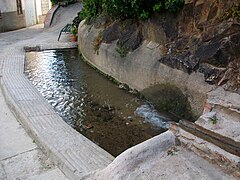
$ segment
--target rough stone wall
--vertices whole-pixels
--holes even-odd
[[[112,76],[121,82],[128,84],[131,88],[136,89],[140,91],[151,86],[155,84],[159,84],[168,83],[173,84],[179,87],[188,98],[193,109],[193,113],[197,116],[201,115],[203,109],[203,105],[205,101],[207,92],[211,91],[214,87],[209,85],[204,81],[204,77],[199,73],[188,74],[184,72],[177,69],[172,68],[163,64],[158,61],[162,56],[159,50],[159,45],[148,41],[144,41],[142,45],[134,51],[128,54],[126,57],[122,58],[116,50],[117,47],[116,42],[110,44],[102,43],[97,54],[94,50],[93,42],[98,35],[101,29],[96,29],[91,26],[84,25],[83,21],[79,27],[79,48],[85,58],[91,63],[99,69],[107,74]]]
[[[176,15],[171,14],[157,15],[153,16],[150,20],[143,22],[137,22],[130,20],[123,22],[116,21],[111,23],[108,18],[101,17],[95,21],[93,25],[86,25],[82,22],[79,27],[79,49],[88,60],[99,69],[108,74],[138,90],[142,90],[156,84],[170,83],[175,85],[181,89],[188,99],[192,107],[193,113],[198,116],[202,113],[204,103],[208,92],[219,86],[221,86],[230,91],[240,93],[240,75],[239,70],[240,50],[240,25],[238,17],[231,16],[230,10],[234,7],[239,8],[239,1],[209,0],[186,0],[184,9]],[[121,58],[121,53],[126,56]],[[96,46],[99,46],[99,50]]]
[[[194,71],[197,71],[203,74],[207,83],[222,86],[227,90],[234,92],[240,93],[240,73],[239,69],[240,53],[240,19],[239,15],[236,15],[236,12],[240,13],[240,1],[208,0],[209,1],[198,0],[191,0],[186,2],[185,6],[177,18],[178,20],[170,24],[164,23],[165,34],[167,41],[164,45],[167,50],[168,54],[159,60],[160,62],[168,66],[179,69],[185,72],[190,73]],[[175,30],[172,26],[176,26]],[[172,37],[176,37],[173,40]],[[170,31],[170,36],[168,35]]]
[[[0,18],[0,32],[2,32],[19,29],[25,27],[26,27],[25,22],[25,4],[23,0],[21,1],[22,3],[23,14],[20,14],[20,16],[17,12],[17,7],[16,0],[1,0],[0,3],[0,13],[1,11]]]
[[[16,11],[14,12],[10,12],[2,13],[0,19],[0,32],[4,32],[18,29],[25,27],[26,27],[25,18],[25,11],[23,11],[23,14],[19,15],[18,14]]]
[[[49,10],[49,0],[41,0],[41,4],[42,12],[43,15],[47,14],[47,13]]]

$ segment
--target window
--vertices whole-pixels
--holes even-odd
[[[20,14],[18,15],[23,14],[22,5],[22,4],[21,0],[16,0],[17,6],[17,13]]]

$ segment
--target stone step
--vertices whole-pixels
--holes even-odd
[[[222,87],[218,87],[218,88],[208,93],[208,98],[205,104],[204,109],[203,115],[195,122],[197,125],[226,137],[233,139],[235,141],[240,142],[240,130],[239,132],[240,126],[240,95],[236,93],[225,91]]]
[[[182,146],[186,147],[194,152],[198,155],[217,165],[228,174],[231,174],[240,179],[240,143],[235,141],[232,139],[211,131],[200,126],[194,123],[183,121],[179,122],[181,123],[172,123],[170,128],[174,133],[180,142]]]
[[[239,123],[240,118],[240,114],[237,113],[237,112],[229,110],[230,109],[217,105],[215,105],[211,112],[208,112],[202,115],[195,123],[200,126],[206,129],[234,140],[234,141],[239,142],[240,142],[240,121]]]
[[[218,88],[212,91],[211,91],[207,94],[208,96],[207,102],[210,106],[209,109],[215,108],[213,107],[215,106],[221,106],[226,108],[239,114],[240,114],[240,95],[236,93],[228,91],[225,91],[222,87],[218,87]],[[240,119],[237,120],[240,122]]]

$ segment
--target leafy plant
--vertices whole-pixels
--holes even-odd
[[[214,116],[209,119],[211,120],[212,124],[217,124],[218,120],[215,114]]]
[[[74,25],[72,25],[70,30],[73,35],[76,36],[77,36],[78,30],[76,26]]]
[[[54,5],[55,5],[59,3],[60,2],[62,1],[60,0],[50,0],[53,6]],[[77,1],[75,0],[64,0],[70,4],[75,3]]]
[[[147,19],[155,12],[159,13],[163,10],[169,11],[171,12],[175,12],[179,10],[183,7],[184,3],[184,0],[83,0],[83,14],[87,20],[94,18],[100,14],[103,13],[113,18],[114,19],[126,19],[133,18],[146,20]]]
[[[146,20],[149,19],[150,15],[148,11],[147,13],[144,9],[140,15],[140,17],[142,20]]]
[[[184,4],[184,0],[165,0],[165,9],[171,12],[176,12],[182,8]]]
[[[102,0],[83,0],[83,9],[81,15],[83,17],[87,19],[88,22],[91,18],[94,18],[99,14],[101,13],[102,5]]]
[[[129,50],[126,48],[122,46],[120,46],[116,48],[116,50],[119,54],[121,58],[127,57],[125,56],[128,54]]]
[[[51,0],[52,5],[54,5],[58,3],[60,1],[58,0]]]
[[[240,6],[233,6],[231,7],[224,12],[221,17],[221,19],[225,20],[231,18],[235,18],[240,19]]]
[[[100,31],[98,35],[94,40],[93,44],[94,50],[97,54],[99,53],[99,49],[101,44],[103,40],[103,38],[102,31]]]
[[[164,6],[162,2],[160,2],[158,3],[153,6],[153,11],[155,12],[159,12],[157,13],[161,12],[162,9],[164,9]]]

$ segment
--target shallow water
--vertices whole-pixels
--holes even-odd
[[[139,99],[126,91],[121,89],[115,84],[99,73],[82,61],[77,49],[69,49],[65,50],[51,50],[39,52],[32,52],[26,53],[26,64],[25,73],[39,91],[52,106],[54,109],[68,124],[106,150],[113,155],[116,156],[128,148],[133,146],[165,131],[168,127],[167,118],[159,114],[150,104]]]

